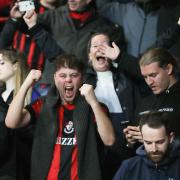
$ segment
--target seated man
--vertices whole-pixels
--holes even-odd
[[[167,112],[152,111],[142,115],[140,122],[140,131],[142,135],[143,145],[138,148],[136,152],[137,156],[124,161],[122,165],[116,174],[113,180],[154,180],[161,180],[180,179],[180,140],[174,140],[174,134],[171,129],[169,116]]]
[[[115,139],[114,131],[110,120],[96,98],[92,86],[87,84],[82,84],[83,76],[83,63],[78,60],[74,55],[61,55],[56,58],[54,78],[54,84],[45,98],[36,101],[25,108],[23,108],[24,101],[27,91],[35,81],[39,80],[41,76],[41,71],[32,69],[9,107],[5,122],[9,128],[15,128],[24,127],[30,124],[35,124],[36,127],[34,137],[34,141],[32,153],[31,180],[38,180],[74,179],[85,180],[101,180],[101,162],[99,151],[102,156],[101,146],[101,141],[106,145],[111,145],[114,143]]]
[[[178,100],[180,97],[180,90],[179,92],[180,87],[179,74],[178,64],[176,60],[166,49],[160,48],[149,49],[146,53],[144,53],[139,62],[141,73],[152,92],[152,94],[143,99],[141,103],[137,106],[136,113],[136,121],[139,122],[140,115],[151,110],[166,111],[170,114],[171,118],[170,118],[173,128],[173,132],[175,133],[175,137],[180,138],[180,125],[179,121],[180,117],[180,113],[179,109],[180,103]],[[127,140],[129,145],[131,146],[142,139],[141,134],[138,127],[134,126],[128,126],[124,131]]]

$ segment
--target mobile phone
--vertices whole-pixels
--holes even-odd
[[[33,1],[31,0],[27,0],[23,1],[19,1],[18,6],[19,4],[19,11],[22,12],[28,11],[36,8],[35,7],[35,6]]]
[[[130,125],[130,121],[121,121],[121,126],[123,129]]]

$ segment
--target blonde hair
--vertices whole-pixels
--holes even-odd
[[[13,94],[13,96],[15,96],[19,90],[22,84],[27,76],[29,72],[29,70],[26,62],[26,58],[24,54],[19,52],[20,51],[12,50],[1,50],[0,52],[5,60],[10,62],[10,63],[18,65],[14,75],[15,77],[15,88]],[[25,99],[25,105],[29,104],[31,101],[32,87],[28,92]]]

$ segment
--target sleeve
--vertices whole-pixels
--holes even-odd
[[[12,45],[15,33],[17,30],[23,33],[26,33],[27,31],[27,26],[24,22],[23,19],[21,19],[15,20],[15,21],[10,18],[9,18],[5,24],[0,34],[0,49],[4,49],[10,47]]]
[[[16,31],[17,27],[17,22],[13,21],[12,19],[8,19],[3,28],[0,34],[0,49],[3,49],[8,47],[12,45],[14,35]]]
[[[122,52],[122,55],[121,53],[115,62],[118,64],[118,69],[123,71],[127,74],[134,78],[135,77],[137,79],[143,80],[143,78],[141,74],[140,68],[137,58],[136,58],[133,56],[129,55],[124,52]]]
[[[41,112],[43,101],[42,99],[39,99],[37,100],[33,103],[31,104],[26,106],[25,109],[30,113],[31,119],[31,123],[34,123],[39,117],[40,112]]]
[[[46,58],[50,60],[51,61],[57,56],[60,54],[62,54],[64,52],[61,48],[51,36],[40,24],[37,24],[29,30],[29,34],[34,38],[37,44],[44,54],[45,54]]]
[[[156,46],[159,47],[169,49],[179,40],[180,36],[180,25],[177,24],[173,27],[171,27],[159,37],[158,38],[156,42]]]
[[[126,4],[120,3],[115,1],[107,2],[107,0],[96,0],[96,5],[98,9],[100,15],[108,19],[108,20],[114,22],[112,23],[116,23],[122,26],[124,18],[124,14],[125,14],[127,10],[128,12],[128,4]]]

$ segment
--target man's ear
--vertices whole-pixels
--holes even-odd
[[[167,71],[169,75],[171,75],[173,70],[173,65],[172,64],[168,64],[166,68]]]
[[[174,132],[171,132],[169,135],[169,139],[171,144],[172,143],[174,139],[175,135],[174,137]]]

